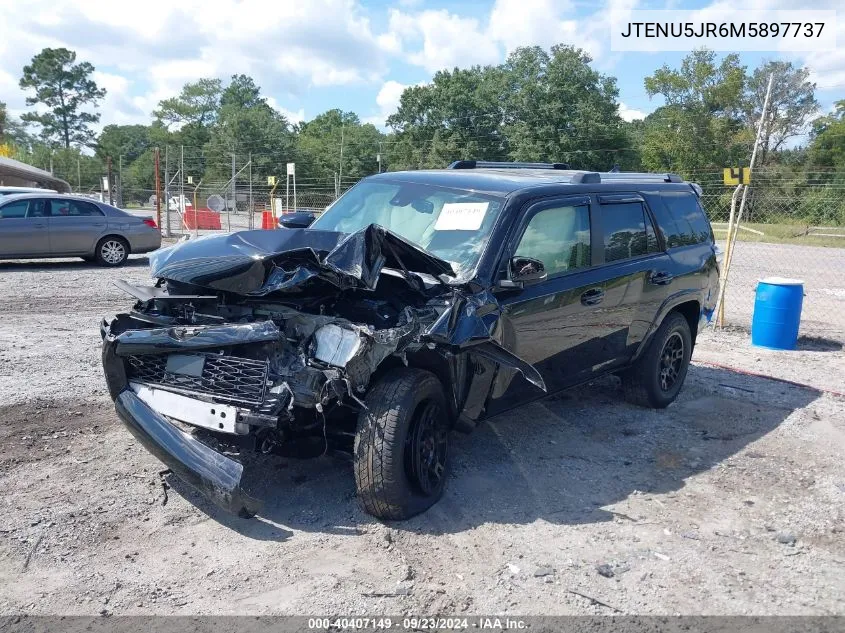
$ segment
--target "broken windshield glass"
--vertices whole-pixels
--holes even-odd
[[[402,237],[439,258],[451,263],[460,280],[465,280],[473,271],[486,244],[503,203],[502,198],[465,191],[441,188],[426,184],[378,181],[374,182],[362,181],[338,200],[314,222],[311,228],[344,233],[354,233],[372,224],[377,224]]]

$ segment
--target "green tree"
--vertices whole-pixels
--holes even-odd
[[[814,168],[820,168],[832,171],[828,179],[836,177],[841,180],[845,180],[845,100],[836,101],[834,110],[832,114],[817,118],[812,124],[811,139],[807,152],[809,165]]]
[[[294,138],[287,120],[269,105],[252,78],[244,75],[235,75],[221,94],[214,124],[209,129],[209,139],[205,146],[205,155],[207,160],[206,179],[227,181],[231,176],[231,156],[235,153],[236,167],[251,156],[253,161],[252,170],[254,182],[266,182],[266,176],[281,173],[285,163],[294,159]]]
[[[507,158],[507,145],[500,128],[504,120],[504,110],[501,100],[504,85],[499,67],[477,67],[440,71],[435,74],[431,83],[421,86],[411,86],[404,90],[396,113],[388,118],[387,123],[394,131],[394,136],[390,139],[388,156],[391,169],[443,167],[453,160],[477,158],[491,160],[499,160]]]
[[[185,84],[178,96],[160,101],[158,107],[153,113],[154,118],[163,122],[165,126],[175,125],[195,125],[201,127],[208,126],[214,122],[219,108],[222,88],[222,83],[219,79],[211,78],[204,78],[195,82]]]
[[[773,155],[783,149],[785,142],[806,132],[807,125],[813,115],[818,111],[819,105],[814,95],[815,84],[808,80],[810,72],[808,68],[795,68],[791,61],[768,61],[760,65],[748,79],[745,109],[746,124],[755,134],[762,114],[769,77],[774,74],[772,91],[767,115],[761,130],[761,141],[756,164],[764,167]]]
[[[390,168],[419,167],[442,167],[455,159],[470,159],[568,162],[577,168],[606,169],[618,162],[629,164],[636,161],[636,154],[628,151],[630,142],[625,124],[618,115],[616,79],[598,73],[590,67],[591,58],[580,49],[558,44],[548,52],[539,47],[519,48],[512,52],[502,65],[438,72],[430,84],[408,88],[403,92],[397,112],[388,119],[388,124],[396,133],[390,140]]]
[[[16,121],[12,116],[8,114],[7,107],[4,102],[0,102],[0,145],[5,146],[5,152],[9,153],[13,147],[27,147],[34,141],[26,131],[25,127],[20,121]]]
[[[706,50],[696,50],[684,58],[679,69],[673,69],[665,65],[643,81],[649,96],[661,95],[666,103],[646,118],[642,150],[642,161],[645,168],[651,170],[674,170],[686,175],[701,169],[715,169],[734,164],[746,164],[753,138],[745,124],[743,113],[746,80],[745,67],[740,64],[738,54],[729,54],[718,63],[714,52]]]
[[[187,146],[194,149],[203,147],[211,138],[211,127],[215,124],[220,108],[220,101],[222,90],[222,82],[215,78],[203,78],[195,82],[185,84],[178,96],[162,100],[153,114],[154,120],[150,136],[152,143],[161,145],[168,144]],[[198,155],[195,167],[201,172],[206,162]]]
[[[110,156],[116,161],[121,155],[127,165],[135,160],[151,147],[150,134],[150,127],[143,125],[106,125],[97,140],[95,151],[96,155],[103,161]]]
[[[570,163],[573,167],[589,169],[609,169],[615,163],[630,163],[632,158],[626,152],[630,141],[624,123],[618,113],[618,91],[615,78],[603,75],[590,67],[591,58],[582,50],[566,45],[555,45],[548,54],[540,47],[520,48],[511,53],[503,68],[505,117],[504,128],[511,158],[518,161],[557,161]]]
[[[48,144],[57,142],[67,148],[73,145],[89,145],[95,135],[89,126],[99,121],[100,114],[81,110],[85,106],[96,106],[106,93],[105,89],[100,89],[91,77],[94,67],[88,62],[76,63],[76,53],[64,48],[52,49],[46,48],[32,58],[32,63],[24,67],[19,86],[25,90],[33,90],[35,94],[26,99],[27,105],[44,104],[49,110],[42,113],[32,112],[26,113],[21,117],[24,122],[41,126],[41,136]]]
[[[356,179],[378,172],[377,154],[381,153],[384,136],[373,124],[362,124],[355,113],[332,109],[299,126],[297,132],[298,174],[323,187],[333,187],[335,174],[341,174],[344,186],[349,180]],[[341,161],[341,145],[343,149]]]

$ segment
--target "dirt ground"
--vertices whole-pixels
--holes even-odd
[[[0,316],[0,614],[481,614],[845,614],[845,398],[829,391],[844,391],[845,353],[837,340],[803,341],[801,352],[773,352],[751,348],[744,330],[702,334],[680,399],[663,412],[623,404],[618,383],[610,378],[535,403],[482,424],[472,435],[455,435],[452,475],[443,500],[427,513],[404,523],[380,524],[357,508],[350,461],[337,455],[304,461],[269,456],[250,460],[247,472],[267,506],[259,518],[241,519],[225,515],[170,476],[161,479],[162,464],[140,447],[116,419],[100,370],[98,324],[101,317],[127,307],[131,302],[110,284],[113,279],[147,280],[146,262],[141,257],[122,270],[104,270],[76,261],[0,262],[3,291]],[[762,373],[807,384],[800,387],[739,371]]]

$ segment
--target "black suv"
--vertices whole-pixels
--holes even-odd
[[[135,436],[179,476],[226,509],[246,515],[258,512],[259,503],[241,488],[242,464],[214,449],[222,443],[266,452],[323,454],[327,449],[352,451],[358,495],[366,511],[383,519],[403,519],[427,509],[441,496],[447,476],[450,431],[469,431],[483,418],[610,372],[621,376],[626,397],[644,406],[667,407],[681,390],[699,327],[711,317],[717,296],[718,274],[714,237],[699,200],[699,188],[672,174],[601,173],[570,170],[559,164],[508,164],[461,161],[444,170],[385,173],[364,179],[316,218],[305,213],[282,217],[280,230],[240,232],[188,241],[155,252],[149,259],[155,287],[120,286],[137,300],[132,310],[102,323],[104,371],[118,414]]]

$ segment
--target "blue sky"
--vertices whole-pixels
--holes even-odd
[[[645,95],[642,79],[662,64],[677,65],[685,53],[621,53],[610,51],[610,12],[637,9],[712,9],[728,18],[737,3],[726,0],[472,0],[461,2],[434,0],[306,0],[270,2],[255,0],[151,0],[118,7],[108,0],[31,0],[25,3],[0,0],[0,23],[17,25],[0,40],[0,97],[15,115],[25,111],[24,95],[17,86],[22,66],[43,47],[66,46],[97,67],[96,81],[110,93],[101,106],[102,123],[147,123],[158,100],[174,95],[185,82],[209,75],[225,78],[236,72],[254,76],[274,105],[294,120],[308,119],[333,106],[357,112],[362,119],[380,125],[395,108],[403,87],[428,81],[438,68],[499,63],[515,46],[566,43],[582,47],[594,57],[594,68],[618,78],[621,114],[628,119],[643,116],[661,104]],[[819,87],[817,97],[825,111],[845,95],[845,16],[840,15],[838,46],[833,50],[805,53],[741,53],[742,62],[752,68],[766,58],[784,58],[809,66]],[[795,7],[785,0],[745,0],[743,7],[768,11]],[[803,8],[835,9],[839,3],[833,0],[809,0]]]

